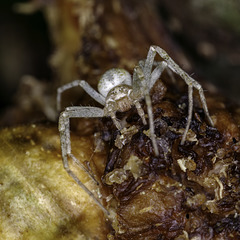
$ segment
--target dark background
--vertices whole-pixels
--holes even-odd
[[[51,53],[51,45],[48,33],[47,25],[41,11],[37,11],[36,13],[29,15],[17,13],[14,9],[16,5],[14,4],[25,1],[4,0],[0,2],[0,94],[1,98],[0,105],[0,115],[9,105],[13,104],[13,100],[19,85],[22,75],[32,75],[40,80],[49,81],[51,77],[51,72],[47,62],[48,57]]]

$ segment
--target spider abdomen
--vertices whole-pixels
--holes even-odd
[[[98,90],[105,98],[109,93],[109,92],[113,90],[115,87],[123,85],[128,85],[129,87],[132,83],[131,75],[126,70],[117,68],[114,68],[109,70],[104,73],[99,81],[98,86]]]

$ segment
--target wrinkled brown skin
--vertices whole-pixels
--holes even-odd
[[[189,240],[194,236],[203,239],[240,239],[240,200],[239,170],[240,164],[240,153],[238,120],[224,107],[224,101],[213,97],[207,99],[211,115],[215,123],[214,127],[209,126],[205,120],[203,110],[199,104],[197,94],[194,99],[194,116],[190,128],[192,132],[196,134],[196,138],[187,140],[184,145],[180,145],[181,135],[175,130],[185,128],[187,113],[187,108],[182,110],[178,107],[181,102],[187,104],[187,90],[176,88],[167,80],[166,85],[159,81],[155,86],[153,92],[155,120],[155,129],[158,139],[158,144],[160,153],[160,157],[155,157],[151,141],[142,131],[148,127],[143,126],[140,119],[136,114],[135,109],[128,113],[127,120],[129,125],[136,124],[139,128],[139,132],[132,136],[132,140],[120,150],[113,146],[113,150],[109,155],[108,159],[111,169],[108,164],[105,173],[111,174],[114,169],[124,168],[131,155],[137,156],[143,162],[139,176],[136,180],[129,170],[127,174],[128,178],[120,184],[116,183],[112,184],[112,190],[119,205],[117,209],[117,222],[114,235],[116,239],[185,239],[183,230],[188,233]],[[188,169],[184,172],[176,160],[191,157],[193,165],[186,165]],[[218,179],[222,184],[223,188],[221,194]],[[162,89],[162,92],[156,92],[155,89]]]

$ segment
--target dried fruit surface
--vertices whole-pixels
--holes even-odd
[[[151,141],[148,135],[148,127],[142,124],[134,109],[127,114],[126,121],[130,126],[135,125],[139,132],[132,134],[132,138],[120,149],[114,145],[112,140],[112,149],[109,155],[105,173],[108,178],[111,176],[112,181],[110,185],[118,205],[116,209],[117,215],[114,235],[116,239],[189,239],[196,237],[202,239],[240,239],[240,233],[240,184],[240,151],[238,120],[227,108],[223,99],[219,100],[216,96],[207,98],[209,110],[216,126],[212,127],[206,122],[204,114],[196,94],[194,102],[194,110],[192,122],[184,145],[180,144],[181,138],[186,122],[188,101],[181,84],[173,85],[167,77],[162,81],[157,82],[152,94],[155,124],[155,129],[160,156],[155,157]],[[117,172],[121,172],[121,181],[114,181]],[[156,91],[156,89],[164,89],[164,96],[162,91]]]

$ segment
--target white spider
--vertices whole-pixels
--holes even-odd
[[[110,115],[116,127],[121,131],[122,129],[121,123],[116,119],[116,111],[124,112],[130,109],[132,105],[135,105],[139,115],[141,117],[143,124],[147,125],[144,112],[139,101],[144,98],[147,105],[148,118],[149,122],[150,136],[156,157],[159,153],[156,138],[154,131],[154,125],[152,107],[151,101],[149,93],[155,83],[159,78],[166,67],[167,67],[182,78],[188,86],[188,96],[189,100],[188,111],[188,117],[186,127],[182,137],[181,144],[184,144],[190,125],[192,117],[193,105],[193,87],[199,91],[200,98],[207,118],[210,124],[213,126],[212,120],[209,114],[205,98],[202,87],[197,81],[192,78],[175,63],[164,50],[157,46],[151,46],[148,53],[146,60],[140,62],[134,69],[133,78],[131,76],[126,70],[120,69],[112,69],[107,71],[100,79],[98,85],[98,92],[91,87],[85,80],[77,80],[58,88],[57,99],[57,108],[60,112],[61,94],[66,90],[78,86],[82,87],[91,97],[104,106],[104,108],[75,106],[66,108],[61,114],[59,120],[59,126],[63,163],[64,167],[68,173],[94,200],[106,214],[110,214],[102,204],[93,194],[76,176],[69,167],[68,158],[69,157],[86,171],[92,179],[96,181],[89,171],[83,166],[71,152],[70,129],[70,118],[99,118]],[[162,62],[154,62],[155,57],[157,52],[163,60]],[[152,71],[153,65],[156,68]]]

